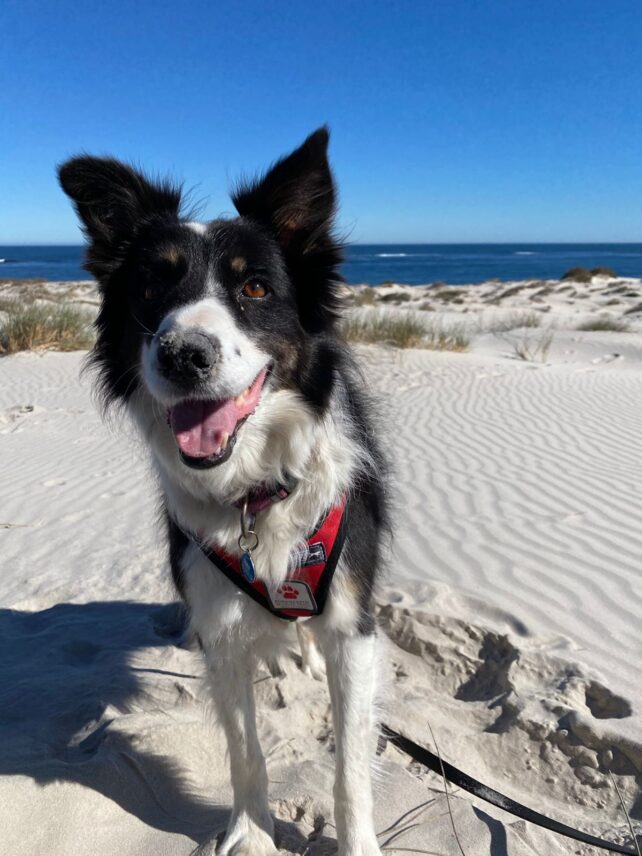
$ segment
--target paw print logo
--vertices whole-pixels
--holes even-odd
[[[280,586],[277,593],[286,599],[290,600],[297,599],[299,595],[296,589],[290,585],[286,584]]]

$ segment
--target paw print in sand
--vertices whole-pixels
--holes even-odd
[[[298,591],[290,585],[284,584],[278,589],[278,593],[286,599],[290,600],[298,598]]]

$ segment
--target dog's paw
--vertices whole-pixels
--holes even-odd
[[[278,852],[273,840],[273,823],[270,816],[263,821],[262,828],[246,815],[242,814],[232,819],[224,839],[216,851],[216,856],[275,856]]]

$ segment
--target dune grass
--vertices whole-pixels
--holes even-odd
[[[356,306],[371,306],[375,304],[377,298],[375,289],[370,286],[365,286],[358,291],[355,289],[349,296],[349,302]]]
[[[411,314],[396,315],[373,311],[363,314],[349,316],[343,321],[342,329],[347,340],[356,343],[372,343],[388,344],[401,348],[424,348],[436,350],[463,351],[468,349],[471,340],[461,325],[447,325],[439,323],[430,323]]]
[[[542,320],[541,315],[533,311],[513,311],[487,321],[483,320],[480,325],[481,332],[490,333],[504,333],[515,329],[526,328],[535,328],[540,326]]]
[[[579,324],[575,329],[579,331],[587,332],[598,331],[625,332],[629,331],[630,326],[625,320],[614,318],[608,315],[598,315],[597,317],[589,319]]]
[[[74,306],[67,304],[56,305],[31,303],[26,304],[18,300],[4,299],[0,304],[0,355],[7,355],[21,351],[45,349],[63,351],[83,350],[89,348],[93,343],[93,336],[91,332],[91,316]]]
[[[498,334],[511,348],[515,359],[522,360],[528,362],[546,362],[550,348],[553,342],[554,332],[553,328],[548,328],[536,334],[525,332],[521,334],[515,335],[508,333]]]

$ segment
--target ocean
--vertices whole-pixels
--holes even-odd
[[[569,268],[579,266],[590,268],[608,266],[621,276],[642,277],[642,244],[605,244],[460,244],[354,245],[348,248],[343,274],[347,282],[377,284],[390,281],[414,285],[441,282],[449,284],[479,283],[489,280],[557,279]],[[70,281],[90,278],[81,267],[82,246],[0,246],[0,279],[29,278]]]

